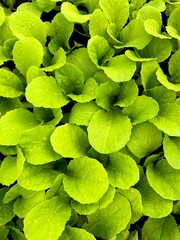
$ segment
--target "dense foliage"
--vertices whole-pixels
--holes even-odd
[[[180,2],[175,0],[59,0],[34,0],[30,1],[10,0],[2,0],[0,6],[0,163],[0,240],[93,240],[97,239],[110,240],[180,240],[179,218],[180,210],[180,50]]]

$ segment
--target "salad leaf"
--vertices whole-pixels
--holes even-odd
[[[99,110],[93,114],[92,119],[91,119],[87,129],[88,133],[88,138],[91,145],[95,150],[101,153],[106,154],[118,151],[124,147],[130,138],[132,125],[131,126],[130,120],[127,116],[123,115],[122,114],[119,110],[113,110],[108,112],[104,110]]]
[[[24,228],[25,236],[30,240],[38,240],[36,239],[42,240],[46,238],[48,240],[56,240],[62,233],[65,228],[65,223],[69,220],[71,213],[70,207],[67,202],[67,201],[64,200],[59,198],[59,196],[56,196],[56,197],[46,200],[41,203],[37,205],[29,212],[25,218],[24,223]],[[59,223],[57,226],[57,222]]]
[[[50,138],[51,143],[54,150],[58,153],[64,157],[75,158],[82,157],[80,156],[85,156],[87,151],[90,148],[86,132],[76,125],[67,123],[61,126],[59,126],[55,129]]]
[[[71,161],[67,167],[67,171],[63,180],[64,189],[68,194],[71,197],[75,200],[83,204],[88,204],[97,202],[103,195],[107,190],[108,188],[109,183],[106,171],[105,170],[101,163],[100,163],[95,159],[90,158],[86,157],[80,157],[82,158],[77,158]]]

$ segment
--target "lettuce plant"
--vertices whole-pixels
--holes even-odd
[[[0,4],[0,185],[0,240],[96,240],[179,240],[180,236],[180,109],[180,4],[178,0],[36,0],[29,1],[4,0]]]

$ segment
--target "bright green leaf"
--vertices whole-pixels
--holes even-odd
[[[93,13],[90,20],[89,25],[89,29],[91,37],[95,36],[96,35],[100,36],[101,37],[105,37],[103,38],[107,39],[107,33],[108,19],[106,17],[105,13],[100,9],[96,9]]]
[[[28,213],[34,207],[38,204],[45,200],[45,191],[39,191],[33,195],[29,197],[23,197],[18,198],[14,204],[14,213],[20,218],[25,218]]]
[[[180,169],[180,138],[178,137],[170,137],[167,135],[165,135],[164,138],[163,143],[164,155],[168,162],[172,167],[176,169]]]
[[[24,166],[23,171],[22,171],[20,176],[18,179],[18,184],[22,187],[28,190],[39,191],[47,189],[51,186],[55,178],[57,177],[58,173],[58,172],[45,166],[42,167],[41,165],[32,165],[28,163],[25,163]]]
[[[99,3],[101,8],[105,14],[110,23],[114,23],[117,27],[117,30],[120,31],[126,23],[128,19],[129,11],[129,4],[128,0],[100,0]]]
[[[63,2],[63,4],[61,6],[61,11],[64,16],[68,21],[73,22],[80,23],[84,23],[88,21],[89,19],[90,21],[91,14],[81,14],[78,10],[76,6],[69,2]]]
[[[99,208],[99,204],[98,202],[89,204],[81,204],[78,202],[72,199],[71,201],[71,205],[74,210],[79,214],[84,215],[89,215],[93,213]]]
[[[114,52],[113,48],[110,47],[106,39],[102,37],[96,35],[92,37],[91,37],[88,42],[87,48],[89,56],[92,62],[98,67],[103,66],[107,61],[111,59],[114,54]]]
[[[85,131],[83,130],[78,126],[71,124],[65,124],[57,127],[52,134],[50,138],[51,143],[54,150],[58,153],[64,157],[75,158],[83,156],[85,156],[90,146],[89,145],[87,135]]]
[[[139,170],[137,166],[135,161],[130,157],[120,152],[117,152],[110,154],[105,168],[108,174],[109,181],[110,183],[113,187],[117,187],[121,189],[127,189],[134,185],[138,182],[139,178]],[[131,169],[131,171],[128,170]]]
[[[98,111],[94,113],[88,127],[88,138],[91,145],[98,152],[106,154],[118,151],[125,146],[129,139],[131,134],[131,130],[132,126],[131,127],[130,119],[126,116],[122,115],[120,111],[116,110],[111,111],[107,112],[104,110],[98,110]]]
[[[125,197],[129,202],[131,206],[131,213],[132,211],[131,221],[129,222],[134,223],[140,219],[142,215],[143,208],[141,195],[139,191],[137,189],[133,188],[130,188],[125,190],[119,189],[118,188],[118,193]]]
[[[0,6],[0,25],[1,27],[4,22],[5,20],[5,14],[4,10],[2,6]]]
[[[151,163],[153,164],[148,165],[147,170],[147,178],[150,186],[162,197],[166,199],[173,200],[179,200],[180,198],[180,170],[175,169],[171,167],[165,159],[162,159],[155,164]]]
[[[158,115],[154,117],[154,118],[150,120],[156,127],[165,133],[170,136],[175,136],[179,137],[180,135],[180,105],[179,105],[175,103],[166,103],[168,104],[164,104],[160,105],[160,109]]]
[[[148,34],[145,30],[144,25],[144,23],[142,19],[136,19],[131,21],[130,21],[128,25],[120,32],[120,41],[124,43],[126,47],[134,47],[140,50],[141,49],[142,49],[151,41],[152,37],[152,36]]]
[[[55,77],[57,81],[58,85],[59,88],[66,94],[71,94],[69,93],[77,94],[81,94],[83,90],[84,86],[84,77],[82,72],[79,68],[74,65],[70,63],[66,63],[66,64],[57,70],[55,72]]]
[[[140,158],[142,158],[148,155],[154,151],[159,147],[161,146],[162,138],[162,132],[151,123],[147,121],[142,123],[141,123],[134,126],[133,125],[131,137],[127,145],[130,151],[136,156]]]
[[[46,31],[44,23],[41,20],[37,15],[32,12],[25,10],[23,11],[16,11],[10,15],[9,20],[9,25],[11,30],[15,36],[19,39],[26,37],[33,37],[40,41],[43,44],[41,45],[45,45],[46,39]],[[34,53],[36,52],[35,50]],[[28,57],[28,52],[27,55]]]
[[[67,104],[69,101],[61,91],[58,87],[57,83],[55,78],[47,76],[41,76],[34,78],[28,85],[26,88],[26,93],[25,91],[26,99],[36,107],[53,108],[59,108]]]
[[[21,135],[19,143],[21,148],[22,148],[27,162],[36,165],[41,164],[45,164],[59,159],[60,158],[59,154],[55,153],[50,143],[50,137],[53,131],[54,131],[54,127],[50,125],[45,125],[43,126],[39,126],[39,127],[28,130],[24,133]]]
[[[32,37],[26,37],[22,38],[15,43],[13,50],[13,59],[16,66],[19,71],[24,75],[26,75],[26,73],[29,67],[31,66],[35,66],[39,67],[42,62],[43,54],[43,48],[40,42],[36,39]]]
[[[123,54],[114,57],[110,59],[106,66],[101,67],[109,78],[115,82],[125,82],[130,80],[133,76],[135,72],[136,68],[136,63],[130,60],[127,56]]]
[[[6,113],[3,117],[0,118],[0,136],[1,136],[0,140],[0,144],[3,145],[17,145],[19,141],[19,139],[22,133],[27,130],[37,126],[38,124],[38,122],[33,114],[27,110],[20,108],[19,109],[15,109]]]
[[[20,96],[23,93],[24,89],[23,85],[21,81],[18,77],[17,75],[16,75],[12,72],[4,68],[1,68],[0,71],[0,96],[6,97],[8,98],[12,98]]]
[[[145,223],[142,230],[142,235],[143,239],[154,240],[166,240],[164,239],[173,240],[178,240],[179,238],[179,232],[177,226],[177,225],[173,216],[170,215],[165,218],[157,219],[149,218]]]
[[[12,201],[11,203],[4,204],[3,201],[4,196],[8,190],[8,188],[2,188],[1,186],[0,193],[0,226],[2,226],[7,223],[14,217],[13,205]]]
[[[61,199],[57,196],[56,196],[37,205],[29,212],[25,218],[24,223],[24,228],[25,236],[26,236],[28,240],[57,240],[60,236],[65,228],[65,225],[67,221],[68,221],[70,217],[71,211],[69,204],[62,199]]]
[[[83,125],[88,126],[90,120],[92,116],[99,108],[96,104],[95,102],[91,101],[92,102],[82,103],[77,103],[72,107],[69,118],[69,122],[78,125]]]
[[[143,95],[137,97],[133,104],[128,107],[125,107],[123,110],[123,114],[126,114],[131,120],[133,125],[135,125],[139,123],[144,122],[154,117],[158,114],[159,108],[158,104],[153,98]]]
[[[9,156],[3,159],[0,169],[0,180],[1,184],[8,186],[12,184],[17,180],[21,173],[23,169],[25,159],[23,154],[19,147],[18,149],[17,147],[17,155],[16,157],[12,156]]]
[[[153,88],[147,90],[148,97],[149,96],[151,97],[159,103],[157,104],[173,103],[175,102],[176,98],[176,93],[172,90],[170,90],[166,88],[162,85],[161,86],[157,86]]]
[[[122,195],[116,192],[113,202],[109,204],[106,208],[97,210],[94,214],[88,216],[88,223],[83,226],[85,229],[96,236],[100,237],[104,239],[108,239],[112,238],[117,234],[122,231],[126,228],[131,219],[131,207],[129,201]]]
[[[143,214],[152,218],[160,218],[168,216],[172,211],[173,203],[173,201],[168,199],[165,199],[158,194],[153,188],[151,188],[145,176],[143,175],[140,180],[138,184],[137,188],[141,194],[143,207]]]
[[[158,63],[155,61],[149,61],[151,62],[146,62],[142,63],[141,70],[140,75],[141,73],[141,77],[143,88],[144,86],[145,92],[148,89],[155,87],[158,85],[159,85],[159,81],[157,79],[156,72],[158,68]]]
[[[86,230],[74,227],[67,226],[65,229],[65,230],[59,239],[60,240],[95,240],[95,237],[93,235],[86,231]]]
[[[107,174],[102,164],[100,163],[95,159],[86,157],[81,157],[83,158],[78,158],[70,161],[69,165],[68,165],[66,174],[63,180],[64,189],[68,194],[71,197],[75,200],[83,204],[95,203],[96,202],[100,199],[107,190],[109,184]]]

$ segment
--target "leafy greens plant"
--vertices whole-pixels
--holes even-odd
[[[0,4],[0,209],[0,240],[99,240],[180,240],[180,99],[180,2],[176,0],[36,0],[29,1],[4,0]]]

